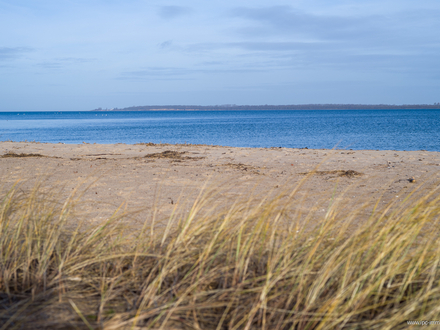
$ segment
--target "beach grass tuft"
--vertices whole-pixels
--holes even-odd
[[[300,188],[286,186],[278,197],[238,199],[232,206],[224,207],[215,203],[215,190],[203,190],[189,209],[177,201],[170,219],[157,219],[153,208],[151,217],[139,228],[132,227],[124,221],[124,212],[120,210],[104,222],[94,225],[76,211],[79,206],[75,191],[65,200],[38,185],[31,191],[23,191],[16,185],[0,193],[0,329],[305,329],[407,329],[407,320],[440,320],[440,274],[440,204],[437,190],[421,194],[413,193],[380,209],[374,203],[346,212],[338,202],[325,205],[326,211],[312,227],[308,217],[302,217],[292,211],[296,206],[293,198]],[[368,218],[360,218],[366,208],[370,209]]]

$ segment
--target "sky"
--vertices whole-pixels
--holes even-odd
[[[167,1],[145,0],[0,0],[0,111],[83,111],[98,108],[120,108],[145,105],[236,105],[336,103],[377,104],[432,104],[440,101],[440,0],[273,0],[269,1],[255,0],[193,0]]]

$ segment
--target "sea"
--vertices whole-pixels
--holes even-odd
[[[75,112],[0,112],[0,141],[19,141],[74,144],[87,143],[109,144],[118,143],[132,144],[141,143],[199,144],[240,147],[266,148],[275,147],[319,149],[337,149],[408,150],[440,151],[440,110],[332,110],[230,111],[155,111],[139,112],[135,111]]]

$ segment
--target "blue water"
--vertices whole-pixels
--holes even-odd
[[[419,150],[440,151],[440,110],[394,110],[312,111],[199,111],[183,112],[177,111],[159,112],[0,112],[0,140],[75,143],[123,143],[132,144],[141,142],[166,143],[185,143],[245,147],[333,148],[364,149]]]

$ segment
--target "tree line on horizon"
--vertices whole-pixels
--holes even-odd
[[[201,111],[242,110],[377,110],[400,109],[440,109],[440,103],[435,103],[433,104],[418,104],[400,105],[378,104],[308,104],[286,105],[237,105],[233,104],[209,106],[191,105],[167,105],[161,106],[157,105],[145,106],[133,106],[119,109],[119,108],[106,109],[98,108],[91,111],[174,111],[192,111],[196,110]]]

